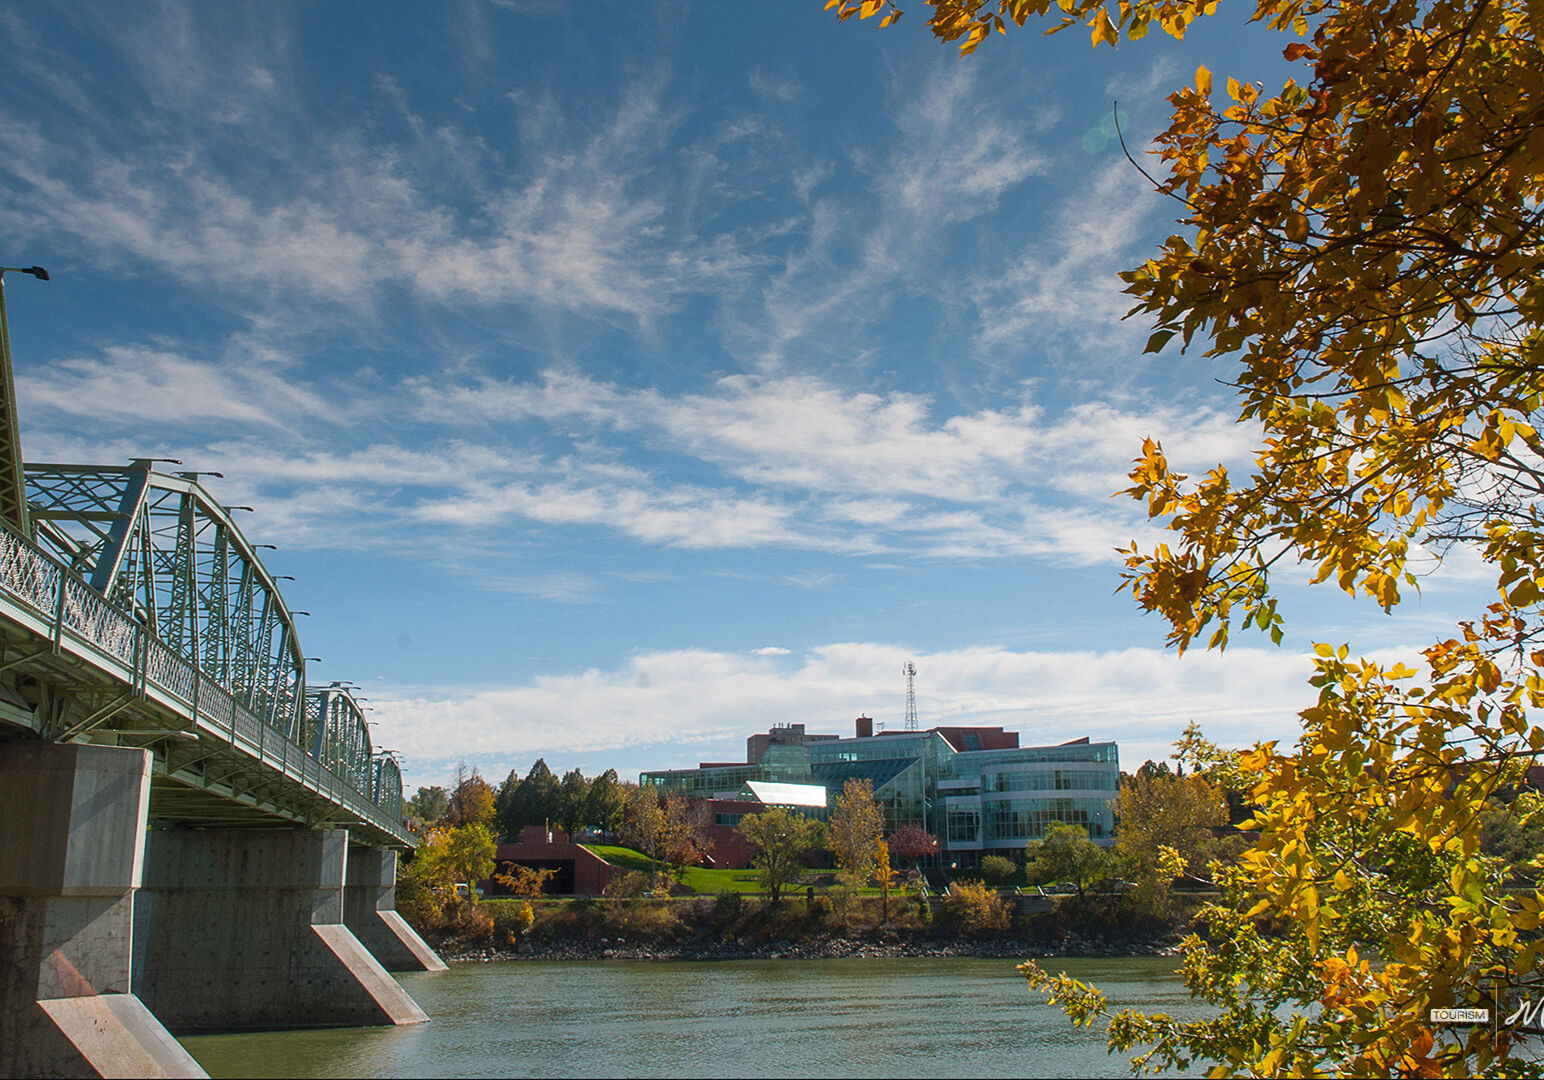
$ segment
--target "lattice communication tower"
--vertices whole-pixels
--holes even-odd
[[[903,665],[902,672],[906,679],[906,702],[904,731],[919,731],[914,684],[914,678],[916,674],[916,665],[909,660]]]

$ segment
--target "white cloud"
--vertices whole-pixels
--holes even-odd
[[[1162,208],[1146,181],[1122,158],[1107,163],[1057,212],[1045,238],[1034,241],[1005,273],[980,276],[972,290],[981,321],[975,340],[984,350],[1007,346],[1076,344],[1083,355],[1096,356],[1103,352],[1124,360],[1140,349],[1147,326],[1121,321],[1133,304],[1116,273],[1137,259],[1137,245],[1155,212]]]
[[[789,652],[773,646],[742,654],[687,650],[638,654],[617,669],[538,677],[528,684],[463,692],[370,690],[382,738],[408,755],[410,782],[432,782],[460,759],[479,765],[488,776],[528,762],[536,756],[626,750],[635,770],[696,764],[693,752],[724,761],[738,755],[745,736],[777,723],[804,722],[812,731],[849,734],[854,716],[865,714],[900,728],[905,697],[895,673],[900,659],[915,657],[922,726],[984,724],[1016,729],[1027,746],[1084,737],[1118,740],[1127,769],[1150,757],[1163,757],[1191,719],[1225,746],[1295,738],[1298,711],[1314,700],[1308,656],[1249,648],[1181,656],[1152,649],[1022,652],[990,645],[928,654],[897,643],[837,643],[807,651],[795,667],[779,659]]]
[[[295,429],[302,421],[325,418],[347,421],[335,404],[304,385],[294,358],[251,342],[237,341],[214,363],[193,359],[176,350],[135,344],[109,344],[95,357],[70,357],[52,362],[46,369],[33,369],[17,379],[19,393],[30,409],[52,410],[76,417],[90,417],[97,422],[132,421],[191,426],[236,424],[256,428]]]

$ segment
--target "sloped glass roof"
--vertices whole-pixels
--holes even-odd
[[[876,792],[917,761],[916,757],[859,761],[842,761],[822,762],[812,765],[811,771],[817,779],[825,780],[829,786],[841,786],[848,778],[869,779]]]
[[[747,792],[758,801],[770,806],[827,807],[827,790],[824,786],[762,781],[746,781],[742,793]]]

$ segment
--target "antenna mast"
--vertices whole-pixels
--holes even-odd
[[[909,660],[903,665],[902,672],[906,679],[906,702],[904,731],[919,731],[914,686],[914,678],[916,674],[916,665]]]

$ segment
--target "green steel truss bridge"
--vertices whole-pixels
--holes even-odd
[[[348,685],[310,686],[295,621],[274,579],[224,507],[200,485],[196,472],[159,472],[148,459],[124,467],[31,463],[20,468],[25,495],[10,485],[11,498],[0,514],[0,722],[29,728],[45,740],[112,742],[153,752],[150,823],[166,825],[344,828],[360,845],[409,849],[417,839],[401,825],[401,774],[391,755],[374,752],[361,707]]]

